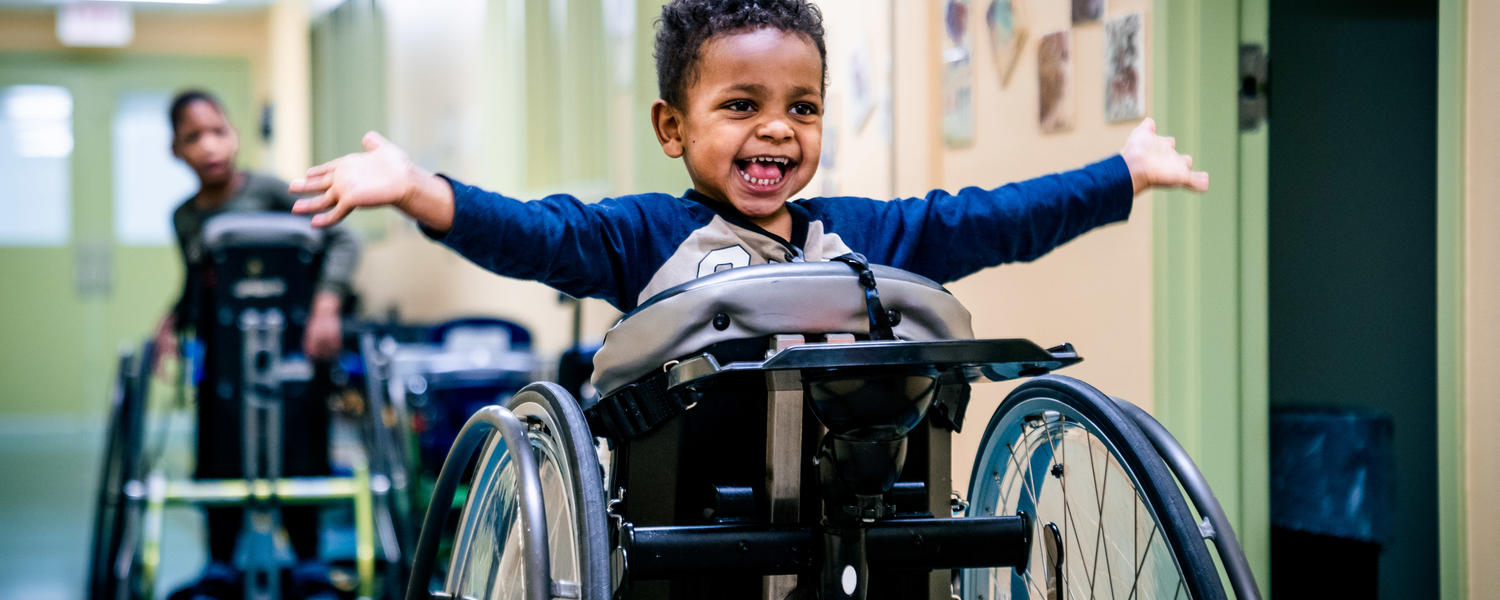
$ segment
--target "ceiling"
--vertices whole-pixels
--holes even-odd
[[[203,2],[214,1],[214,3],[183,3],[188,0],[179,0],[179,2],[162,2],[140,1],[117,2],[127,5],[135,12],[175,12],[182,11],[205,12],[237,12],[261,8],[272,3],[272,0],[191,0],[195,2]],[[72,3],[80,0],[0,0],[0,9],[54,9],[60,5]],[[115,0],[107,0],[108,3],[116,3]]]

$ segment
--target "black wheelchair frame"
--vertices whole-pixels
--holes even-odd
[[[634,383],[638,402],[609,404],[613,390],[586,412],[555,384],[532,384],[503,407],[486,407],[466,424],[445,463],[422,529],[407,593],[407,599],[475,597],[559,598],[802,597],[837,598],[1028,596],[1054,598],[1117,592],[1111,566],[1098,578],[1106,508],[1099,498],[1093,533],[1069,511],[1066,481],[1091,474],[1105,468],[1130,489],[1131,536],[1145,535],[1139,516],[1143,510],[1151,526],[1143,555],[1133,549],[1122,570],[1131,594],[1223,598],[1226,594],[1205,540],[1213,541],[1237,598],[1260,597],[1228,520],[1196,467],[1163,427],[1140,409],[1070,378],[1046,374],[1080,360],[1069,345],[1045,350],[1026,340],[897,340],[888,333],[895,312],[881,309],[871,276],[867,288],[871,334],[773,335],[725,344],[672,360]],[[951,490],[949,436],[961,426],[970,381],[1026,378],[991,419],[969,489],[972,506]],[[441,591],[432,591],[438,537],[449,516],[450,498],[472,463],[476,481],[461,515],[455,550]],[[765,433],[765,443],[737,445],[736,429]],[[1066,461],[1066,448],[1084,443],[1087,466]],[[999,514],[1006,493],[1031,509]],[[1180,482],[1203,521],[1200,525],[1177,489]],[[1048,514],[1061,487],[1062,514]],[[744,427],[746,419],[763,421],[766,428]],[[739,465],[704,470],[705,463]]]

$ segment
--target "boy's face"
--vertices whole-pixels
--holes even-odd
[[[683,111],[659,100],[652,110],[659,140],[668,156],[683,158],[696,190],[733,207],[759,225],[778,231],[767,225],[786,220],[785,202],[807,185],[816,171],[821,145],[822,90],[823,66],[816,47],[806,36],[769,27],[714,36],[703,43],[695,69],[697,77],[685,91]]]
[[[233,177],[235,156],[238,148],[237,134],[219,109],[208,101],[195,101],[187,105],[175,126],[173,153],[195,171],[204,186],[222,185]]]

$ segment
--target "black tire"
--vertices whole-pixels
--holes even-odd
[[[574,398],[554,383],[532,383],[513,396],[505,405],[528,427],[528,434],[538,465],[545,496],[552,579],[577,583],[583,600],[606,600],[612,597],[609,557],[610,548],[606,519],[606,496],[592,434]],[[515,516],[514,476],[499,435],[492,435],[481,453],[455,538],[453,559],[445,589],[480,598],[520,597],[515,592],[523,578],[507,575],[520,558],[508,554],[519,551],[505,523]],[[553,510],[564,511],[564,515],[554,516]],[[515,585],[495,585],[503,580]]]
[[[146,398],[151,370],[150,357],[154,348],[148,342],[139,354],[123,353],[119,361],[117,382],[111,398],[94,515],[89,574],[89,598],[96,600],[120,600],[137,596],[138,570],[134,569],[143,505],[127,496],[127,485],[140,481]]]
[[[1033,542],[1028,565],[1014,569],[970,569],[961,576],[963,598],[1048,597],[1047,581],[1060,582],[1066,598],[1182,598],[1217,600],[1226,597],[1215,564],[1171,472],[1139,428],[1108,397],[1082,381],[1050,374],[1027,382],[1012,392],[996,412],[982,438],[969,489],[969,515],[1026,513],[1031,520]],[[1061,559],[1048,547],[1047,538],[1062,541]],[[1079,451],[1089,458],[1087,466],[1076,464]],[[1068,448],[1074,448],[1075,460],[1068,462]],[[1112,490],[1110,474],[1120,481]]]

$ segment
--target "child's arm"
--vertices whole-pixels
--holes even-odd
[[[937,189],[924,197],[884,202],[845,198],[808,200],[806,205],[831,218],[835,229],[852,248],[857,248],[875,262],[913,271],[941,282],[951,281],[988,267],[1010,262],[1033,260],[1093,228],[1127,219],[1131,211],[1134,195],[1153,187],[1180,187],[1201,191],[1208,187],[1208,174],[1191,170],[1191,158],[1177,154],[1173,139],[1156,135],[1154,122],[1147,118],[1130,136],[1120,154],[1075,170],[1052,174],[995,188],[966,187],[953,193]]]
[[[621,308],[632,305],[639,288],[641,261],[650,262],[637,243],[654,237],[644,232],[672,226],[646,214],[652,211],[670,210],[674,205],[659,198],[610,199],[586,204],[573,197],[561,194],[524,202],[436,175],[412,164],[404,152],[372,131],[364,137],[365,152],[351,154],[310,169],[308,176],[291,183],[291,192],[320,194],[296,203],[292,211],[299,214],[319,213],[312,219],[315,226],[332,226],[358,207],[394,206],[418,222],[426,234],[483,268],[507,277],[539,281],[575,297],[600,297]]]
[[[1150,188],[1184,188],[1199,192],[1207,191],[1209,185],[1209,174],[1202,171],[1192,171],[1192,156],[1177,153],[1175,146],[1175,138],[1157,135],[1154,120],[1147,117],[1130,135],[1120,153],[1130,171],[1134,193],[1138,194]]]

